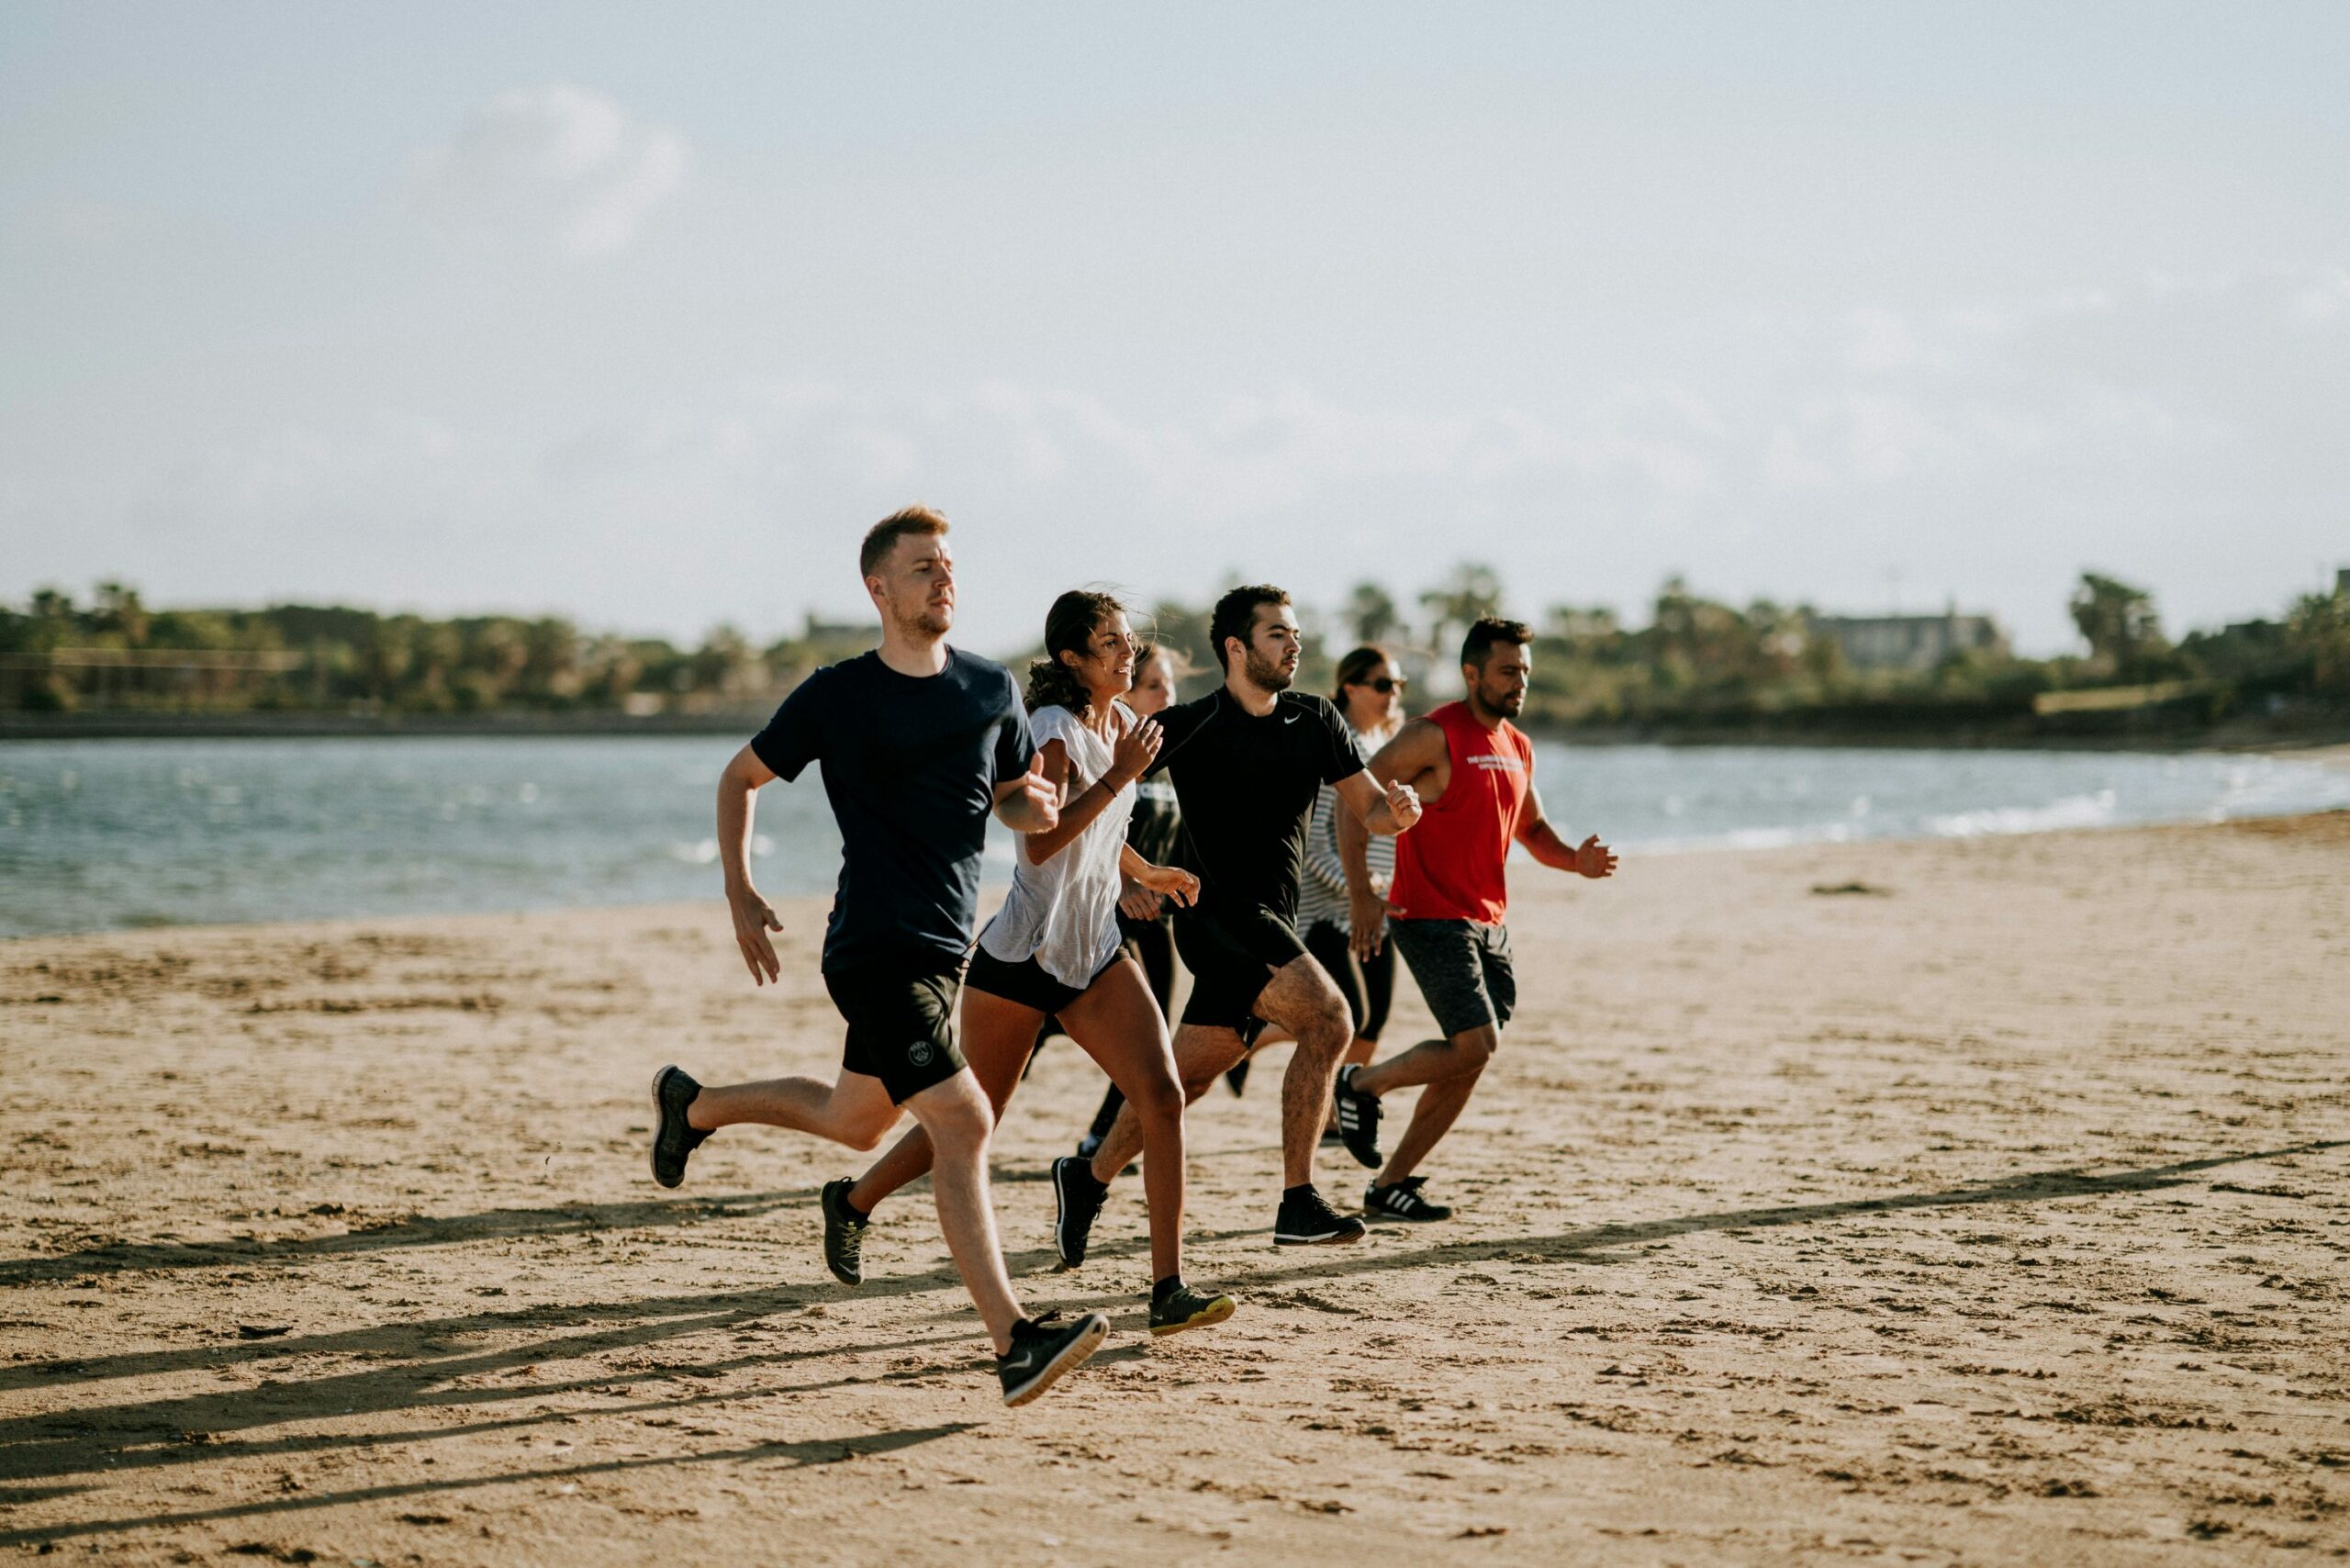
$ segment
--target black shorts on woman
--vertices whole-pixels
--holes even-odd
[[[1125,947],[1119,947],[1083,985],[1071,985],[1047,973],[1034,955],[1014,963],[996,958],[982,946],[976,946],[963,981],[969,989],[997,997],[1046,1014],[1056,1014],[1086,994],[1096,981],[1127,956]]]

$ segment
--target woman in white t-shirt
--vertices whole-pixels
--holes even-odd
[[[1231,1296],[1190,1291],[1180,1274],[1184,1174],[1183,1107],[1165,1018],[1138,965],[1125,950],[1117,920],[1122,878],[1183,905],[1197,898],[1199,879],[1188,871],[1149,863],[1126,844],[1136,782],[1159,752],[1160,732],[1118,700],[1133,684],[1138,649],[1121,603],[1107,594],[1072,590],[1058,598],[1047,615],[1045,656],[1032,663],[1027,695],[1032,735],[1062,799],[1057,826],[1021,840],[1010,896],[981,932],[963,981],[960,1032],[963,1055],[1001,1115],[1048,1014],[1101,1066],[1142,1116],[1154,1282],[1149,1324],[1160,1335],[1222,1321],[1236,1309]],[[822,1193],[827,1263],[845,1283],[861,1280],[861,1233],[876,1204],[931,1166],[927,1134],[910,1131],[860,1179],[829,1183]]]

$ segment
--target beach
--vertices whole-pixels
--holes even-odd
[[[1612,883],[1513,868],[1522,1013],[1463,1121],[1424,1169],[1459,1217],[1332,1249],[1273,1249],[1278,1051],[1237,1101],[1218,1085],[1192,1116],[1191,1278],[1243,1298],[1227,1326],[1152,1341],[1139,1182],[1119,1183],[1082,1271],[1053,1272],[1045,1165],[1083,1129],[1102,1080],[1068,1041],[1047,1045],[998,1137],[996,1202],[1016,1282],[1032,1307],[1110,1311],[1110,1346],[1038,1405],[1006,1412],[923,1188],[901,1194],[868,1232],[863,1288],[834,1284],[819,1257],[815,1192],[863,1157],[766,1128],[720,1134],[670,1194],[646,1173],[647,1080],[671,1059],[707,1081],[834,1070],[839,1026],[816,974],[822,902],[786,905],[780,987],[753,988],[718,901],[585,911],[164,929],[1,942],[0,1548],[126,1561],[401,1563],[1356,1562],[1413,1549],[1494,1562],[2213,1562],[2350,1555],[2350,812],[2239,823],[1628,857]],[[1320,1156],[1325,1193],[1359,1202],[1363,1174],[1335,1148]],[[1402,986],[1391,1048],[1427,1032],[1426,1009]]]

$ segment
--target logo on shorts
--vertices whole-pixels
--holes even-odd
[[[908,1052],[908,1058],[912,1065],[919,1067],[929,1065],[934,1053],[932,1045],[925,1041],[917,1041],[911,1046]]]

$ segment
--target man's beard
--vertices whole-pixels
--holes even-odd
[[[917,608],[912,614],[896,617],[901,633],[912,637],[942,638],[951,628],[953,610],[951,605],[925,605]]]
[[[1293,684],[1294,673],[1281,665],[1263,658],[1252,649],[1247,654],[1244,663],[1244,671],[1248,679],[1260,689],[1271,692],[1285,690]]]

